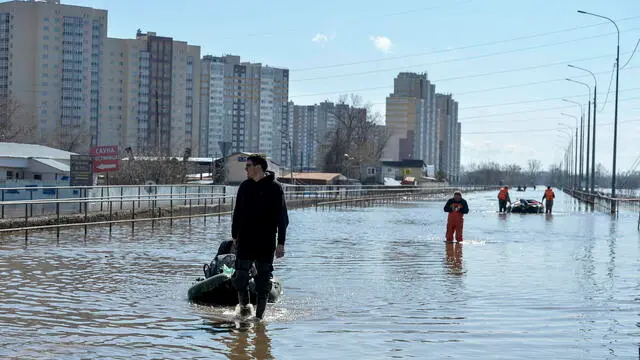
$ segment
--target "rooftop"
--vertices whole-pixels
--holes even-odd
[[[0,142],[0,157],[19,158],[30,158],[53,159],[64,159],[69,160],[71,155],[78,155],[75,153],[40,145],[6,142]]]

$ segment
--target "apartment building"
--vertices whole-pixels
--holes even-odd
[[[207,55],[203,57],[201,65],[200,91],[201,113],[201,149],[208,156],[221,157],[220,142],[229,142],[231,152],[258,152],[268,154],[276,163],[285,164],[289,162],[290,153],[289,148],[290,119],[288,95],[289,81],[289,70],[265,66],[260,63],[241,62],[239,56],[231,55],[216,57]]]
[[[0,3],[0,95],[4,100],[15,101],[20,107],[19,113],[15,115],[22,123],[34,124],[36,131],[36,136],[41,143],[76,151],[87,150],[89,146],[98,144],[101,130],[99,120],[102,54],[107,32],[107,11],[72,5],[61,5],[59,0],[40,1],[12,1]]]
[[[386,98],[386,123],[391,135],[384,152],[383,159],[394,161],[409,159],[418,159],[423,160],[428,164],[433,164],[437,161],[439,149],[437,145],[438,123],[436,119],[435,85],[430,82],[425,74],[401,72],[394,80],[394,92]]]
[[[461,125],[458,121],[458,104],[453,98],[451,94],[436,94],[437,115],[439,126],[438,142],[440,149],[440,158],[436,169],[443,172],[448,180],[452,182],[458,181],[460,170],[461,127]]]
[[[107,39],[106,43],[103,68],[102,107],[103,130],[99,139],[102,144],[116,143],[140,153],[154,154],[168,156],[182,156],[188,148],[194,156],[200,153],[200,63],[200,48],[168,37],[160,37],[153,32],[143,33],[139,31],[134,39]]]

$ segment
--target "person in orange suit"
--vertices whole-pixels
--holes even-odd
[[[453,242],[454,234],[457,242],[463,242],[463,216],[469,212],[469,208],[467,202],[463,199],[460,191],[455,191],[453,198],[448,200],[444,207],[444,211],[448,213],[446,236],[446,242],[449,243]]]
[[[503,186],[505,187],[501,188],[498,194],[499,206],[499,211],[500,213],[505,212],[507,212],[507,205],[508,201],[509,203],[511,202],[508,190],[508,186]]]
[[[551,214],[555,195],[553,191],[550,186],[547,186],[547,189],[546,189],[542,198],[545,202],[545,213]]]

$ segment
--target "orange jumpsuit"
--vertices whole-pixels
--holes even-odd
[[[450,198],[447,202],[444,207],[444,211],[448,213],[447,225],[446,232],[446,242],[453,242],[454,232],[456,241],[461,242],[463,241],[463,225],[464,221],[463,216],[469,212],[468,204],[465,199],[460,198],[458,201],[454,198]]]

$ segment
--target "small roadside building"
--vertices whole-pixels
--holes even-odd
[[[425,175],[427,167],[423,160],[405,159],[406,160],[394,161],[381,161],[381,176],[384,178],[392,178],[401,181],[405,180],[407,178],[413,178],[412,182],[416,181],[416,179],[422,179]]]
[[[293,183],[296,185],[343,185],[348,183],[348,178],[340,173],[332,173],[310,172],[306,172],[298,173],[294,172],[293,174],[290,173],[284,174],[280,177],[278,179],[279,182],[287,184],[291,184],[293,175]]]
[[[236,152],[238,153],[231,154],[224,158],[215,159],[213,167],[213,175],[214,183],[221,183],[225,182],[230,185],[236,185],[247,179],[247,176],[245,170],[245,164],[248,157],[253,153],[245,152]],[[267,170],[275,173],[276,180],[280,177],[280,165],[276,163],[267,157],[268,168]]]
[[[64,181],[69,180],[70,166],[70,158],[74,153],[45,146],[33,144],[29,144],[5,142],[0,142],[0,183],[5,183],[9,181]]]

